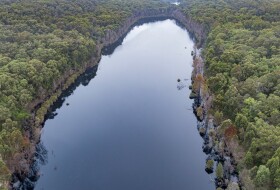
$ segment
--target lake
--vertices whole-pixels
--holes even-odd
[[[74,91],[70,89],[57,105],[52,118],[46,120],[41,137],[41,144],[47,152],[39,167],[40,177],[35,186],[35,190],[215,190],[215,185],[205,171],[205,162],[206,156],[202,150],[203,141],[197,130],[197,121],[192,111],[192,105],[193,101],[189,99],[192,67],[192,58],[191,54],[194,44],[187,31],[179,26],[172,20],[166,20],[141,25],[133,28],[111,55],[103,55],[99,65],[80,78],[80,85],[76,86]]]

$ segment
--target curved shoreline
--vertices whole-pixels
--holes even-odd
[[[43,105],[48,101],[54,102],[58,97],[54,98],[52,95],[59,96],[63,90],[67,89],[75,80],[79,76],[83,73],[89,68],[96,66],[100,61],[102,54],[110,53],[109,51],[114,50],[122,41],[126,35],[132,28],[136,26],[144,23],[157,21],[169,19],[174,19],[178,24],[186,29],[190,34],[190,35],[195,41],[197,47],[202,47],[206,38],[206,34],[203,27],[199,24],[194,21],[190,18],[186,17],[180,10],[172,8],[168,8],[160,11],[151,9],[146,11],[140,11],[129,17],[122,25],[119,29],[115,31],[109,30],[102,39],[99,39],[96,46],[96,50],[93,54],[92,58],[87,62],[78,70],[73,70],[67,71],[57,83],[58,85],[54,88],[52,92],[41,99],[33,100],[33,105],[31,110],[32,116],[31,122],[26,122],[30,125],[35,126],[39,126],[44,123],[44,119],[35,122],[36,113],[43,107],[49,108],[51,105]],[[48,110],[44,110],[45,112]]]
[[[49,95],[43,100],[39,100],[37,104],[34,108],[32,112],[32,119],[25,123],[25,130],[28,131],[31,140],[34,147],[40,142],[40,134],[41,128],[47,118],[47,114],[53,105],[71,85],[74,85],[77,80],[81,75],[85,74],[88,69],[95,68],[99,63],[102,55],[111,54],[117,46],[121,44],[124,38],[129,31],[134,27],[141,24],[151,22],[159,21],[168,19],[172,19],[176,21],[181,27],[187,29],[191,36],[194,40],[198,48],[205,44],[206,34],[203,27],[199,24],[195,22],[190,18],[186,17],[180,10],[171,8],[165,10],[160,12],[153,10],[149,10],[136,13],[127,19],[120,28],[116,31],[107,31],[105,37],[101,39],[97,42],[96,49],[92,57],[83,67],[76,71],[71,70],[67,72],[62,78],[58,87]],[[13,181],[10,185],[17,181],[21,181],[22,179],[26,178],[28,174],[24,173],[13,173]],[[34,162],[35,148],[33,148],[34,152],[30,153],[29,161]],[[40,121],[36,120],[36,116],[39,114],[40,114],[45,116]],[[202,101],[201,97],[198,97],[194,104],[201,104],[197,101]],[[203,137],[205,145],[208,139],[204,138]],[[10,188],[16,189],[11,186]]]

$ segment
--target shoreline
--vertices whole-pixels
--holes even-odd
[[[51,105],[47,106],[43,105],[50,100],[55,101],[58,97],[54,98],[53,95],[59,96],[63,90],[67,89],[78,77],[88,69],[98,65],[100,61],[103,54],[105,55],[112,53],[117,46],[121,44],[124,38],[129,31],[134,27],[145,23],[159,21],[168,19],[172,19],[176,21],[179,25],[188,31],[190,35],[194,40],[198,47],[203,46],[206,36],[202,26],[192,20],[192,19],[185,16],[177,9],[167,8],[169,9],[163,10],[166,12],[159,12],[154,10],[144,11],[141,15],[141,11],[129,17],[117,31],[108,31],[104,38],[100,39],[96,46],[96,50],[90,60],[85,63],[80,69],[76,70],[67,71],[59,82],[58,80],[59,85],[50,93],[41,99],[37,99],[32,102],[33,106],[32,105],[31,112],[32,116],[31,121],[34,121],[35,126],[39,126],[44,123],[44,119],[41,118],[41,120],[35,123],[36,114],[42,107],[46,107],[48,110]],[[33,122],[28,122],[29,125]]]
[[[207,156],[205,170],[209,175],[215,172],[217,168],[219,163],[221,163],[223,172],[222,177],[215,177],[215,182],[216,188],[220,188],[225,189],[231,185],[237,188],[238,187],[242,190],[242,184],[237,169],[237,165],[236,161],[224,140],[224,137],[219,136],[218,126],[214,123],[214,117],[208,111],[212,104],[212,99],[211,94],[207,88],[206,79],[204,73],[205,66],[203,57],[201,55],[201,50],[195,49],[193,57],[193,62],[192,85],[191,87],[192,93],[189,98],[194,99],[193,107],[193,111],[198,121],[197,125],[197,129],[204,142],[202,147],[203,151]],[[223,148],[220,147],[222,142]]]
[[[206,34],[202,26],[191,19],[186,17],[180,10],[169,8],[164,12],[160,12],[152,10],[144,11],[134,14],[127,19],[117,31],[107,31],[106,36],[97,42],[96,49],[91,59],[87,62],[78,70],[71,70],[65,73],[56,89],[42,100],[35,100],[37,103],[32,110],[32,118],[25,123],[24,129],[29,133],[28,136],[30,139],[33,152],[30,152],[30,156],[27,160],[31,162],[30,166],[34,163],[35,147],[40,144],[40,135],[42,127],[47,118],[49,117],[48,114],[54,103],[58,101],[62,97],[64,92],[77,82],[78,79],[89,70],[97,67],[101,59],[102,55],[112,54],[116,47],[120,45],[127,34],[133,27],[146,23],[159,21],[169,19],[175,20],[178,25],[187,30],[197,46],[201,47],[205,44]],[[203,99],[199,94],[194,101],[194,112],[199,122],[198,125],[199,133],[202,126],[208,125],[207,110],[203,109],[203,117],[202,119],[198,116],[196,107],[202,105]],[[28,171],[28,173],[13,173],[13,178],[10,184],[10,189],[18,189],[13,187],[13,185],[25,179],[31,172],[34,176],[34,171]],[[207,127],[204,135],[200,133],[204,141],[203,151],[208,155],[210,154],[208,146],[209,140],[205,134],[209,132]],[[195,69],[194,67],[193,74],[194,74]],[[196,54],[195,52],[194,59]]]

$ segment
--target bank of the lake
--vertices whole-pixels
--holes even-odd
[[[199,133],[204,141],[203,146],[203,150],[207,155],[205,171],[210,174],[215,173],[215,183],[217,188],[228,189],[240,189],[242,186],[237,169],[237,162],[233,152],[229,147],[230,143],[226,141],[224,135],[219,135],[220,127],[214,123],[214,119],[216,119],[209,111],[212,105],[213,99],[212,95],[207,86],[207,82],[204,74],[205,64],[201,54],[201,49],[194,49],[193,53],[193,62],[192,81],[190,98],[194,99],[193,108],[194,113],[196,116],[198,121],[198,125],[197,125]]]

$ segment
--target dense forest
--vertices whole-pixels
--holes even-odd
[[[235,158],[238,162],[238,168],[241,179],[246,189],[280,189],[280,134],[279,130],[280,124],[280,17],[280,1],[252,1],[248,0],[228,1],[209,1],[197,0],[191,1],[185,0],[183,6],[184,12],[203,24],[208,33],[207,42],[203,51],[203,55],[205,63],[205,78],[207,86],[210,92],[212,105],[208,113],[214,117],[215,124],[218,128],[218,133],[222,133],[223,139],[222,141],[228,145]],[[227,132],[231,131],[230,135],[235,137],[229,141],[227,138]]]
[[[73,77],[82,70],[90,59],[98,54],[97,50],[107,32],[111,30],[117,30],[125,20],[137,12],[148,9],[162,9],[170,5],[158,0],[56,0],[22,0],[1,0],[0,5],[0,184],[8,184],[12,172],[16,171],[27,172],[29,158],[34,148],[31,144],[37,135],[36,129],[43,121],[48,108],[60,93],[53,91],[63,85],[64,79]],[[234,144],[231,148],[232,153],[238,162],[238,170],[245,189],[280,189],[280,133],[278,129],[280,123],[280,2],[276,0],[182,0],[178,9],[185,14],[201,24],[208,35],[203,50],[203,56],[205,63],[205,83],[211,94],[211,106],[208,113],[214,117],[215,125],[222,136],[226,137],[226,132],[230,128],[234,132],[231,139],[224,138],[218,139],[229,145]],[[31,118],[36,125],[30,127]],[[38,104],[43,100],[48,100],[43,104]]]
[[[101,44],[103,38],[107,31],[118,29],[125,20],[135,12],[152,7],[163,7],[163,4],[156,1],[150,1],[146,0],[142,1],[104,0],[81,0],[77,1],[57,0],[46,0],[34,1],[36,0],[12,1],[0,1],[0,120],[0,188],[9,181],[12,172],[27,172],[29,168],[29,158],[34,151],[34,146],[30,145],[37,142],[33,140],[40,133],[35,128],[44,121],[44,117],[49,107],[56,99],[60,92],[54,92],[59,86],[63,86],[64,79],[69,78],[74,80],[76,76],[92,57],[97,56],[97,46]],[[43,105],[39,104],[42,100],[46,101]],[[34,122],[27,122],[32,119]]]

